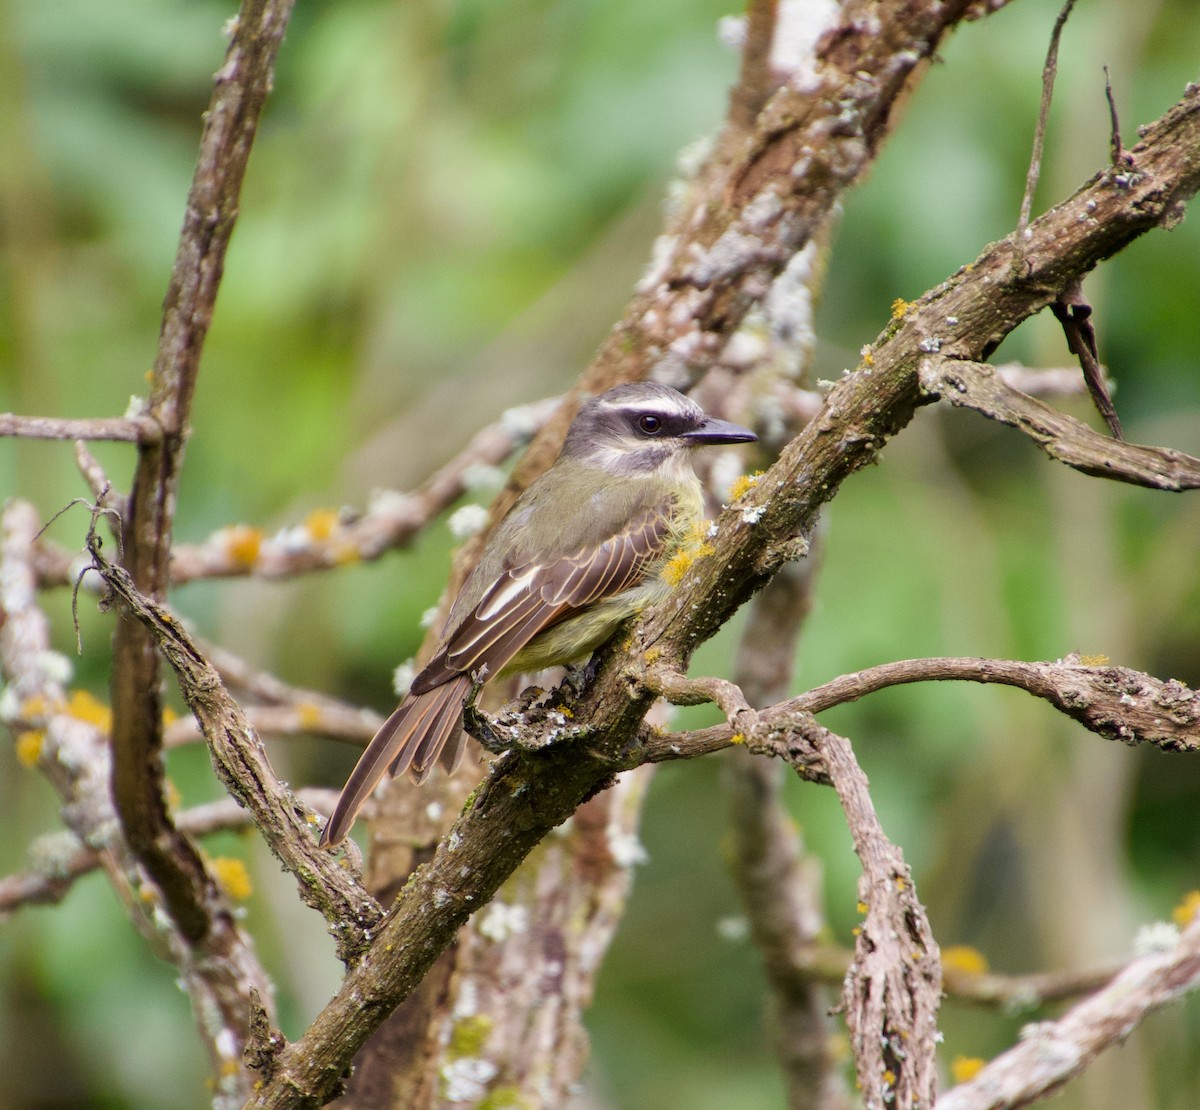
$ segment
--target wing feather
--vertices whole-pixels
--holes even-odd
[[[413,683],[410,692],[372,740],[348,780],[322,838],[322,844],[335,845],[345,837],[358,812],[386,771],[396,776],[408,771],[417,782],[424,781],[436,761],[451,771],[460,759],[465,741],[461,728],[461,708],[475,673],[486,667],[486,675],[495,676],[542,631],[603,599],[615,596],[645,580],[649,567],[661,557],[671,534],[671,521],[662,509],[646,510],[631,518],[627,526],[601,543],[544,564],[531,563],[509,569],[499,575]]]

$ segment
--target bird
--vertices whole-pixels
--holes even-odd
[[[385,774],[424,781],[437,761],[449,774],[459,764],[465,744],[462,722],[464,702],[476,682],[581,660],[612,636],[623,622],[670,592],[662,571],[704,520],[702,490],[692,466],[693,449],[706,445],[746,443],[758,439],[750,429],[711,416],[684,394],[660,384],[640,382],[616,386],[584,402],[571,423],[558,458],[517,500],[494,531],[452,605],[438,647],[405,696],[368,745],[347,780],[320,840],[332,849],[345,838],[361,808]]]

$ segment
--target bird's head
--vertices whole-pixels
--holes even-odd
[[[632,383],[618,386],[586,402],[575,417],[564,444],[561,456],[623,476],[648,476],[689,464],[690,450],[698,446],[756,441],[757,435],[744,427],[709,416],[694,401],[672,388],[652,383]]]

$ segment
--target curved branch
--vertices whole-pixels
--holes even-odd
[[[129,619],[144,625],[158,649],[175,671],[182,693],[208,740],[214,767],[232,796],[250,812],[272,851],[297,879],[302,900],[325,915],[338,941],[339,956],[349,963],[357,958],[383,912],[357,880],[328,853],[318,849],[313,831],[320,822],[298,796],[275,777],[259,738],[239,706],[227,693],[216,670],[207,661],[175,617],[164,607],[139,593],[128,572],[103,558],[93,531],[88,540],[95,565]]]
[[[137,466],[122,525],[122,559],[136,588],[157,599],[165,595],[175,499],[200,356],[208,329],[237,212],[241,186],[260,115],[273,80],[275,58],[291,13],[293,0],[244,0],[235,20],[224,62],[215,76],[180,238],[167,291],[146,417],[162,429],[157,442],[140,441]],[[112,672],[112,793],[123,836],[162,892],[165,908],[186,938],[215,963],[233,941],[228,925],[231,915],[217,883],[193,842],[174,827],[164,799],[160,670],[153,637],[138,621],[120,620],[114,633]]]
[[[791,723],[888,687],[926,681],[963,681],[1014,686],[1045,700],[1098,735],[1130,744],[1149,743],[1165,751],[1200,751],[1200,694],[1176,680],[1162,681],[1132,669],[1103,665],[1086,665],[1077,654],[1056,662],[1030,662],[971,658],[934,658],[897,661],[838,677],[799,696],[759,711],[759,736],[790,730]],[[724,724],[682,733],[645,736],[640,751],[647,761],[656,762],[687,758],[719,750],[738,742],[734,727]]]
[[[925,394],[942,398],[957,407],[970,408],[1024,433],[1051,457],[1086,474],[1171,491],[1200,488],[1200,459],[1169,448],[1138,445],[1104,436],[1075,419],[1007,384],[994,366],[955,358],[929,358],[922,362],[919,374],[921,389]]]

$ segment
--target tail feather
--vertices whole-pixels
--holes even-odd
[[[470,676],[460,675],[428,692],[407,697],[388,718],[367,747],[349,777],[321,838],[322,846],[334,847],[345,838],[361,808],[385,774],[398,775],[411,768],[415,781],[423,781],[439,754],[460,727],[462,705],[471,683]],[[461,754],[463,745],[460,739],[454,749],[454,762]]]

